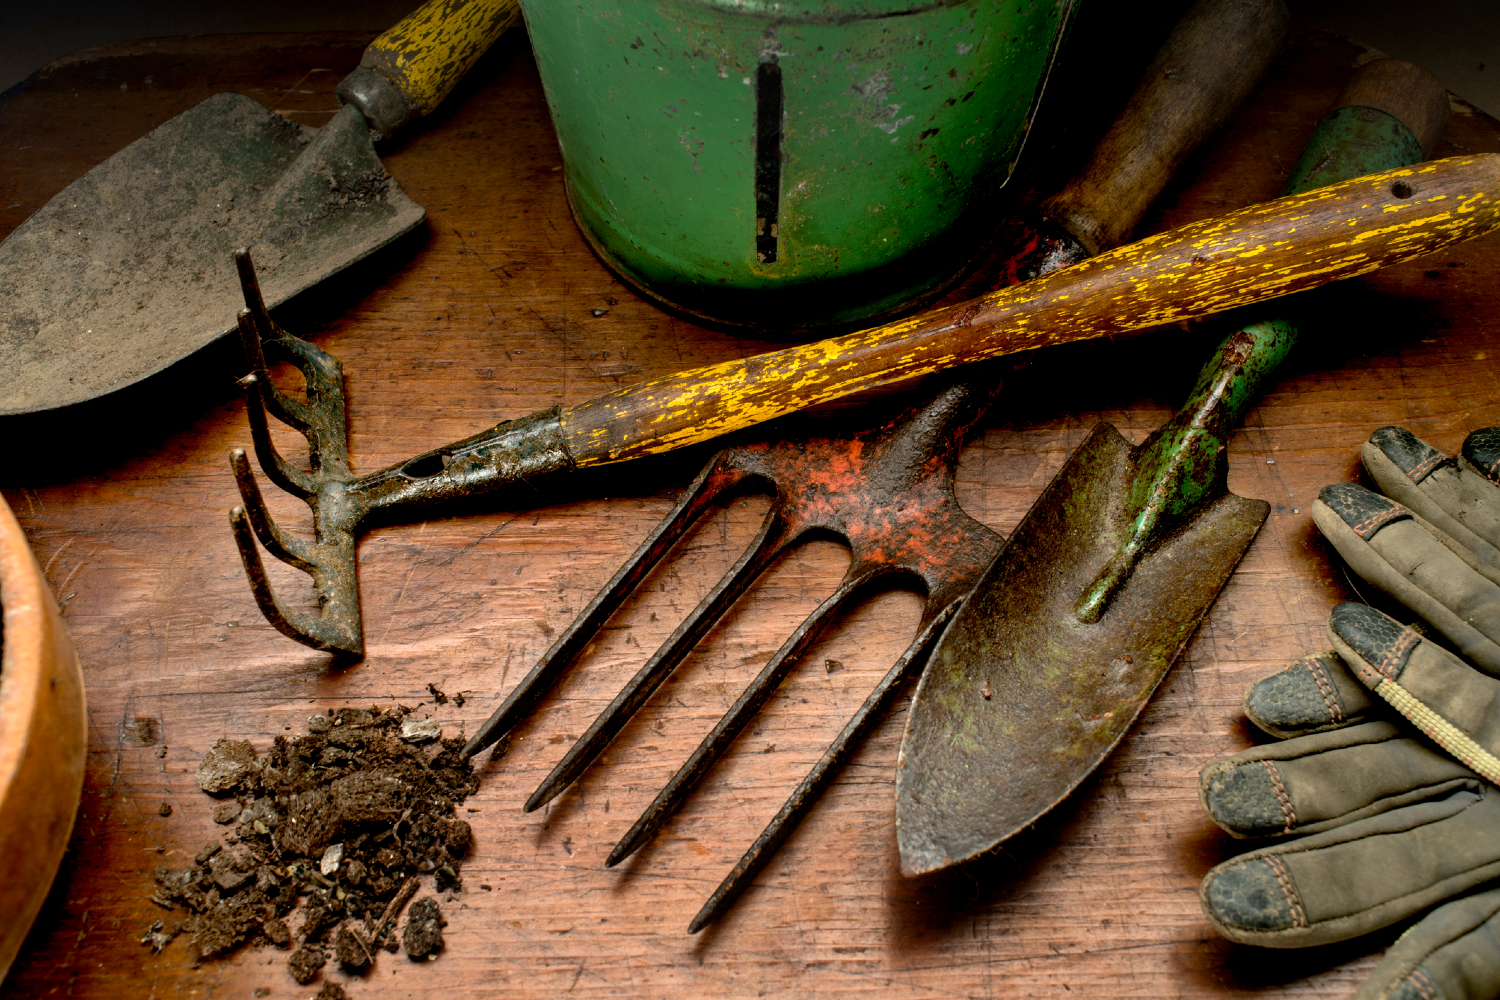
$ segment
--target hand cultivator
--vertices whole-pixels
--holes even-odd
[[[276,327],[267,315],[247,256],[238,256],[247,308],[238,319],[252,371],[243,379],[257,453],[272,480],[309,504],[314,516],[314,542],[297,542],[278,530],[266,513],[241,450],[230,456],[246,505],[230,515],[261,611],[284,634],[317,649],[358,655],[363,647],[355,564],[356,532],[376,510],[412,510],[529,481],[541,476],[672,450],[863,390],[1023,350],[1195,319],[1409,260],[1491,231],[1500,221],[1500,154],[1450,158],[1368,176],[1257,205],[1156,235],[1033,280],[877,328],[639,383],[567,408],[539,411],[370,474],[355,476],[349,469],[339,362]],[[312,576],[321,608],[317,616],[292,612],[274,598],[249,529],[274,556]],[[312,472],[303,474],[276,455],[265,426],[265,410],[302,432],[309,442]],[[265,381],[262,343],[288,358],[308,379],[308,403],[299,405]]]

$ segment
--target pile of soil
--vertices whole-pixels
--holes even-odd
[[[206,844],[190,869],[157,869],[154,903],[185,916],[156,922],[141,940],[159,950],[178,933],[188,933],[199,958],[224,956],[243,946],[295,947],[286,964],[297,983],[309,983],[331,957],[352,973],[367,970],[379,950],[397,951],[396,918],[421,884],[417,876],[430,874],[437,890],[461,890],[460,863],[472,839],[469,825],[455,816],[455,807],[478,788],[470,762],[461,756],[462,738],[442,740],[436,722],[408,718],[409,708],[394,709],[346,710],[309,719],[309,734],[292,740],[279,736],[263,760],[249,742],[221,739],[204,755],[197,777],[204,791],[223,799],[214,809],[214,820],[235,826],[219,841]],[[436,900],[428,896],[413,905],[402,940],[411,959],[434,957],[442,945],[442,916]]]

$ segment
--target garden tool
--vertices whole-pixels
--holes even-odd
[[[1256,389],[1295,342],[1296,326],[1279,320],[1248,325],[1227,338],[1202,372],[1184,408],[1135,449],[1109,424],[1100,424],[1047,487],[942,638],[913,698],[897,767],[897,821],[902,870],[913,875],[940,869],[990,850],[1044,815],[1092,773],[1125,734],[1195,630],[1270,511],[1265,501],[1243,499],[1227,491],[1227,443]],[[1446,92],[1434,79],[1412,65],[1384,59],[1361,70],[1314,132],[1283,193],[1293,196],[1342,177],[1419,161],[1446,124]],[[1370,104],[1383,93],[1383,105],[1404,111],[1407,121]]]
[[[308,503],[313,513],[315,540],[301,541],[277,529],[266,512],[243,449],[230,455],[244,502],[229,515],[261,612],[282,633],[318,649],[357,655],[363,649],[355,566],[356,531],[378,509],[391,516],[551,475],[679,448],[848,394],[1022,350],[1185,320],[1327,283],[1432,252],[1500,226],[1500,154],[1461,157],[1393,171],[1276,200],[1156,235],[1038,279],[865,331],[684,372],[612,391],[583,403],[540,411],[360,477],[349,468],[340,365],[335,358],[275,327],[264,309],[247,253],[239,256],[245,301],[239,324],[251,371],[242,381],[256,451],[269,478]],[[251,533],[274,555],[312,576],[321,610],[315,615],[287,610],[273,595]],[[310,443],[310,472],[297,468],[278,456],[268,434],[265,410],[304,433]],[[276,390],[265,377],[263,343],[298,367],[307,381],[308,401],[302,405]]]
[[[950,480],[963,434],[941,424],[960,418],[959,402],[977,418],[992,393],[973,378],[877,430],[838,439],[753,445],[719,453],[675,510],[466,746],[471,755],[503,736],[526,715],[692,520],[712,501],[743,483],[744,471],[726,477],[722,470],[753,468],[774,487],[777,500],[761,539],[573,746],[525,805],[529,812],[551,800],[586,769],[759,572],[784,551],[815,532],[833,532],[855,548],[854,561],[836,593],[797,630],[608,856],[611,867],[643,845],[678,808],[845,601],[879,583],[914,574],[928,596],[916,638],[688,927],[691,934],[716,919],[743,892],[907,679],[921,670],[933,636],[955,609],[980,560],[988,561],[1000,539],[953,506]],[[1122,121],[1140,142],[1139,161],[1177,160],[1206,135],[1200,127],[1212,109],[1222,118],[1225,89],[1242,98],[1279,43],[1286,16],[1281,4],[1224,5],[1205,0],[1192,9],[1169,39]],[[1137,170],[1132,197],[1086,197],[1088,217],[1124,238],[1170,172]],[[1242,60],[1215,78],[1208,53],[1240,55],[1245,8],[1277,22],[1248,72]],[[1117,122],[1086,173],[1109,180],[1102,166],[1119,150],[1122,125]],[[1140,108],[1174,109],[1179,128],[1150,125]],[[980,544],[933,545],[956,525],[961,539],[977,534]],[[1043,274],[1066,262],[1055,256],[1034,265]],[[932,478],[930,499],[910,484]]]
[[[421,223],[426,213],[403,193],[376,156],[371,140],[386,138],[410,119],[431,111],[518,14],[514,0],[432,0],[376,39],[337,91],[343,106],[323,129],[306,128],[237,93],[221,93],[172,118],[70,184],[0,243],[0,415],[44,411],[92,399],[136,383],[234,330],[232,248],[253,245],[269,304],[277,305],[382,248]]]
[[[1198,0],[1182,17],[1152,61],[1125,108],[1093,152],[1087,165],[1061,190],[1042,202],[1036,217],[1007,235],[1009,249],[999,270],[999,281],[1014,284],[1080,261],[1128,241],[1141,217],[1185,158],[1229,119],[1267,70],[1284,41],[1290,19],[1283,0]]]
[[[921,663],[933,640],[1000,547],[1001,537],[964,513],[953,497],[953,473],[966,434],[999,390],[998,379],[980,377],[939,390],[928,401],[877,427],[830,439],[794,437],[727,448],[712,459],[678,504],[469,742],[464,753],[473,754],[506,734],[527,714],[673,544],[707,510],[748,487],[770,488],[775,498],[758,536],[729,572],[597,718],[525,804],[530,812],[557,796],[590,765],[674,669],[764,570],[786,551],[813,537],[837,537],[850,545],[852,561],[840,585],[788,638],[606,859],[611,867],[645,844],[675,812],[835,616],[879,588],[915,582],[926,597],[915,637],[691,925],[690,934],[713,920],[732,903],[816,799],[817,794]]]
[[[1311,655],[1248,688],[1243,706],[1251,721],[1282,741],[1213,761],[1200,773],[1200,800],[1214,821],[1234,836],[1280,839],[1213,868],[1199,886],[1203,910],[1218,931],[1233,941],[1287,949],[1344,940],[1429,912],[1397,940],[1358,992],[1357,998],[1479,1000],[1500,994],[1500,890],[1479,891],[1500,876],[1500,795],[1494,785],[1500,778],[1500,585],[1500,484],[1500,427],[1471,433],[1454,460],[1397,426],[1378,429],[1362,448],[1363,464],[1382,493],[1348,482],[1325,487],[1313,505],[1313,519],[1352,571],[1399,602],[1419,621],[1410,626],[1366,604],[1340,603],[1327,620],[1331,651]]]

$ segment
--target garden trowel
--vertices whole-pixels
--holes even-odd
[[[268,305],[275,306],[390,243],[419,224],[426,213],[405,195],[381,164],[371,143],[434,108],[519,14],[515,0],[432,0],[372,42],[359,67],[337,87],[342,107],[322,130],[302,126],[237,93],[219,93],[162,124],[69,185],[0,243],[0,415],[51,410],[100,396],[138,382],[236,329],[239,289],[232,250],[252,247]]]
[[[897,766],[897,826],[902,871],[913,876],[945,867],[986,852],[1044,815],[1090,775],[1124,736],[1212,604],[1269,513],[1269,504],[1227,491],[1227,440],[1261,380],[1275,368],[1297,338],[1294,325],[1280,320],[1246,326],[1228,337],[1202,371],[1186,404],[1169,422],[1134,449],[1109,423],[1097,426],[1040,496],[945,632],[914,694]],[[1315,132],[1283,193],[1288,194],[1419,161],[1432,148],[1447,118],[1446,92],[1434,79],[1410,64],[1380,59],[1357,73]]]

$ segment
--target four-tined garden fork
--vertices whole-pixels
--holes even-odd
[[[673,814],[837,614],[878,590],[914,583],[926,593],[918,633],[688,927],[694,933],[720,916],[749,884],[899,692],[905,680],[919,672],[940,631],[1002,546],[1002,537],[963,512],[953,496],[954,469],[965,437],[1000,387],[969,382],[947,385],[923,403],[881,426],[838,437],[759,442],[724,449],[714,456],[675,508],[591,602],[464,748],[470,756],[500,739],[530,713],[607,620],[701,515],[742,491],[770,488],[774,501],[751,546],[571,748],[526,804],[528,812],[548,802],[579,777],[749,586],[786,550],[815,537],[840,537],[851,549],[851,564],[836,590],[794,631],[611,853],[605,864],[611,867],[645,844]]]

